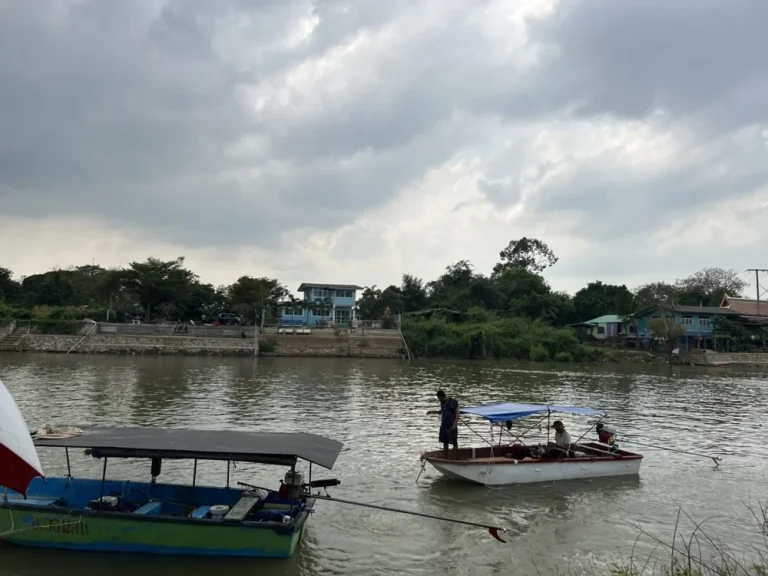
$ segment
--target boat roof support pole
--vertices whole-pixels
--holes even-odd
[[[465,421],[461,422],[473,433],[479,438],[491,447],[492,450],[493,446],[493,444],[494,443],[490,442],[479,433],[471,427],[469,423]]]
[[[105,484],[107,465],[108,459],[106,456],[104,459],[102,476],[100,494],[100,499],[104,497]]]
[[[227,470],[226,483],[226,487],[229,488],[230,486],[230,469],[231,463],[228,459],[227,462]]]
[[[69,455],[68,448],[65,448],[65,452],[67,465],[67,477],[71,480],[72,477],[71,472],[70,458]]]
[[[551,425],[550,421],[551,417],[551,411],[548,407],[547,412],[547,440],[548,444],[550,441],[550,437]]]
[[[515,436],[511,431],[508,431],[508,434],[513,437],[513,441],[518,440],[522,445],[526,445],[524,441],[523,442],[523,437],[529,432],[535,428],[540,426],[544,419],[544,417],[542,417],[531,426],[524,430],[519,436]],[[502,428],[502,434],[503,432],[503,426]]]
[[[194,459],[193,476],[192,487],[194,488],[196,484],[197,467],[198,461],[197,459]]]

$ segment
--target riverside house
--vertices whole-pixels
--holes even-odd
[[[632,324],[624,323],[619,315],[604,315],[587,321],[579,325],[583,328],[586,334],[598,340],[612,340],[629,335],[630,337],[634,337],[635,328]]]
[[[342,326],[349,326],[354,324],[356,320],[356,303],[357,291],[364,289],[358,285],[310,283],[303,283],[298,287],[298,292],[303,293],[303,299],[284,304],[279,311],[279,319],[283,325],[300,326],[327,326],[331,325]]]
[[[653,334],[648,325],[650,320],[666,316],[674,319],[675,323],[682,325],[685,329],[685,334],[681,339],[678,345],[682,351],[698,348],[714,349],[713,320],[717,317],[724,317],[735,320],[740,320],[740,312],[724,307],[690,306],[677,305],[679,306],[662,307],[656,306],[645,308],[634,315],[637,325],[639,341],[646,343],[653,339]]]

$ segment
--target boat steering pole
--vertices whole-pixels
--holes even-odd
[[[711,459],[714,463],[715,469],[719,468],[720,463],[723,459],[721,457],[686,451],[667,447],[639,442],[622,438],[620,442],[624,443],[633,444],[640,446],[657,449],[693,456],[702,458]]]
[[[505,528],[501,527],[434,515],[408,510],[383,506],[361,502],[335,498],[328,495],[313,494],[311,492],[302,494],[304,497],[317,499],[349,505],[414,516],[435,520],[486,529],[490,534],[494,538],[500,542],[506,543],[499,534],[507,532]],[[238,482],[238,484],[250,488],[256,488],[272,492],[276,492],[273,490],[251,485],[246,483]]]
[[[335,498],[330,496],[326,496],[314,494],[307,494],[308,497],[344,504],[369,508],[396,513],[421,517],[441,521],[487,529],[494,538],[503,543],[507,543],[499,536],[499,532],[506,532],[505,528],[478,523],[434,515],[413,511],[389,507],[354,501]]]

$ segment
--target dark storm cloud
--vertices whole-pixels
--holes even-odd
[[[331,230],[388,201],[430,169],[465,151],[480,154],[489,171],[480,185],[489,200],[500,206],[518,203],[525,178],[540,181],[528,207],[545,215],[565,210],[586,215],[611,214],[604,225],[580,229],[580,234],[615,235],[622,217],[647,218],[650,227],[663,225],[663,218],[653,219],[663,202],[673,211],[699,209],[723,194],[744,196],[766,179],[764,144],[743,138],[735,144],[721,141],[729,132],[765,119],[768,105],[768,38],[760,29],[768,19],[768,2],[562,2],[552,16],[531,23],[528,40],[508,48],[504,34],[490,34],[478,21],[488,2],[438,2],[310,0],[123,2],[87,0],[67,3],[15,1],[0,4],[0,214],[21,216],[90,215],[153,231],[188,246],[241,244],[276,246],[280,232],[306,227]],[[518,141],[508,153],[494,148],[476,125],[494,119],[497,131],[513,133],[521,125],[549,122],[555,130],[567,116],[642,119],[657,107],[668,113],[667,128],[685,130],[687,139],[710,151],[659,174],[621,173],[610,154],[589,159],[551,179],[559,163],[531,157],[529,142]],[[285,79],[302,65],[310,70],[322,60],[334,78],[301,87]],[[301,21],[315,27],[305,42],[288,43]],[[342,54],[333,48],[357,38],[361,55]],[[257,111],[251,98],[260,91],[267,93],[267,104]],[[235,155],[232,148],[249,140],[253,147]],[[294,99],[282,104],[280,90]],[[706,172],[716,162],[724,169]],[[371,40],[384,33],[380,46]]]
[[[573,0],[562,4],[554,17],[534,24],[532,33],[535,39],[556,46],[561,57],[552,62],[548,73],[558,78],[574,99],[584,98],[587,102],[582,110],[584,114],[605,113],[638,118],[657,106],[681,115],[705,109],[748,88],[764,89],[768,63],[764,56],[768,50],[768,37],[765,33],[765,24],[768,20],[768,3],[757,0],[739,0],[732,2],[717,0],[627,0],[619,2]],[[768,102],[755,102],[764,113]]]

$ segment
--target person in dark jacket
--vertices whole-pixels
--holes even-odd
[[[437,397],[441,405],[440,410],[430,411],[426,414],[431,415],[437,414],[441,415],[441,422],[439,432],[439,442],[443,444],[444,450],[444,458],[448,459],[449,444],[453,446],[456,457],[458,459],[458,423],[460,415],[458,403],[455,399],[448,397],[443,390],[438,390]]]

